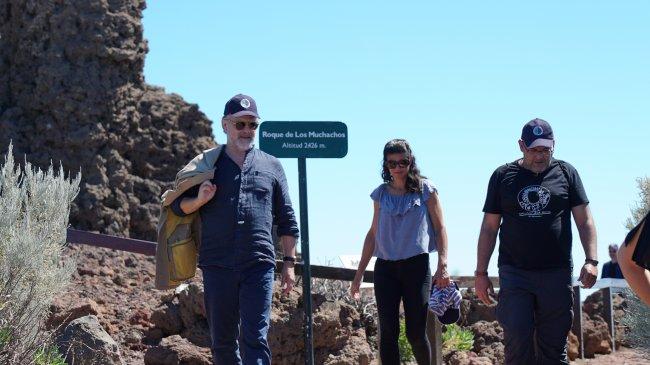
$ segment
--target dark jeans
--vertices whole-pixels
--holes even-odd
[[[263,263],[241,271],[212,266],[202,267],[204,286],[204,298],[207,318],[211,336],[212,344],[213,364],[220,365],[242,364],[243,357],[243,364],[271,364],[271,354],[267,340],[267,335],[269,327],[274,275],[274,265]]]
[[[567,337],[572,325],[573,309],[572,272],[571,268],[528,271],[505,265],[499,268],[500,286],[497,309],[497,318],[504,330],[505,350],[505,364],[568,364],[567,353]]]
[[[406,329],[406,336],[413,350],[417,363],[421,365],[430,363],[430,347],[426,332],[426,325],[431,279],[428,254],[422,254],[404,260],[392,261],[377,259],[374,271],[374,289],[378,312],[380,336],[380,357],[383,365],[400,365],[400,356],[398,346],[398,342],[400,327],[399,317],[400,302],[403,301]]]

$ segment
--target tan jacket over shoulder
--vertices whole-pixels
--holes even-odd
[[[215,171],[214,165],[223,149],[223,145],[207,150],[197,156],[178,172],[172,190],[167,190],[162,196],[162,205],[157,230],[156,267],[155,285],[156,289],[173,289],[183,282],[195,276],[201,237],[201,221],[198,211],[183,217],[177,216],[170,207],[171,203],[183,193],[193,187],[213,178]]]

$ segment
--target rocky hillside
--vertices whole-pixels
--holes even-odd
[[[117,345],[122,361],[110,363],[161,365],[194,364],[210,364],[209,335],[203,302],[203,286],[198,278],[176,291],[156,291],[153,284],[154,270],[154,259],[139,254],[125,253],[82,245],[70,245],[66,251],[66,255],[75,258],[79,264],[68,291],[60,295],[52,306],[52,313],[47,324],[50,329],[58,329],[58,333],[69,332],[69,324],[88,315],[97,317],[97,331],[106,333]],[[322,295],[314,295],[314,336],[315,358],[317,364],[370,364],[376,353],[367,339],[365,322],[353,305],[328,300]],[[269,340],[275,364],[304,364],[304,343],[302,332],[303,308],[301,290],[297,288],[287,296],[282,296],[276,287],[273,303]],[[104,359],[106,355],[100,351],[93,356]]]
[[[474,342],[472,350],[467,352],[450,352],[445,354],[446,363],[455,365],[474,364],[496,364],[503,363],[504,357],[503,330],[497,322],[496,313],[496,304],[487,306],[479,300],[472,289],[464,292],[461,307],[461,320],[460,325],[470,329],[474,335]],[[585,357],[593,358],[597,355],[612,353],[611,336],[606,323],[603,318],[603,300],[601,291],[597,291],[586,299],[583,304],[583,329]],[[617,324],[620,319],[624,314],[625,302],[622,296],[616,295],[613,302],[614,308],[614,317]],[[571,332],[569,338],[568,355],[571,360],[575,360],[578,356],[578,338]],[[617,347],[625,345],[624,338],[625,328],[617,325],[617,336],[616,343]]]
[[[143,69],[147,46],[141,20],[145,2],[141,0],[122,0],[100,1],[0,0],[0,153],[4,154],[11,139],[19,161],[24,153],[32,164],[43,167],[61,162],[66,172],[82,171],[81,193],[72,205],[71,223],[75,228],[154,240],[161,192],[174,178],[176,171],[199,152],[214,145],[211,123],[196,105],[189,104],[177,95],[164,93],[164,89],[145,84]]]
[[[68,291],[59,296],[52,307],[52,314],[48,322],[49,327],[63,333],[69,323],[89,315],[97,316],[97,331],[104,332],[114,340],[124,364],[164,365],[169,364],[210,364],[209,337],[203,304],[203,288],[198,278],[177,291],[158,291],[153,288],[154,261],[152,257],[81,245],[70,245],[65,254],[76,259],[78,266]],[[338,300],[333,296],[316,294],[314,298],[314,337],[316,364],[376,364],[376,317],[363,317],[355,307]],[[495,305],[487,306],[480,302],[472,290],[463,292],[461,325],[474,333],[474,344],[471,351],[451,351],[444,354],[445,364],[498,364],[503,362],[503,331],[496,321]],[[269,337],[275,364],[304,364],[303,355],[302,318],[303,312],[300,288],[295,289],[289,296],[283,297],[277,289],[273,299],[272,322]],[[602,317],[603,302],[599,291],[584,300],[583,319],[586,357],[612,353],[610,334]],[[618,295],[614,302],[616,321],[625,315],[625,301]],[[578,354],[577,338],[571,334],[569,341],[569,355],[574,360]],[[626,346],[623,337],[617,337],[617,346]],[[619,327],[617,332],[622,335],[626,329]]]

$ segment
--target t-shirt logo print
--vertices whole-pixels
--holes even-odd
[[[539,216],[551,213],[548,211],[543,211],[550,201],[551,195],[548,189],[539,185],[533,185],[523,188],[518,195],[518,203],[524,211],[518,214],[521,216]]]

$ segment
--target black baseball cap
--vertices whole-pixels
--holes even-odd
[[[523,125],[521,138],[527,148],[532,148],[540,146],[544,147],[553,148],[554,146],[554,137],[552,129],[549,123],[542,119],[536,118]]]
[[[255,116],[253,117],[259,118],[256,104],[253,98],[249,96],[242,94],[237,94],[230,99],[225,105],[224,112],[224,117]]]

